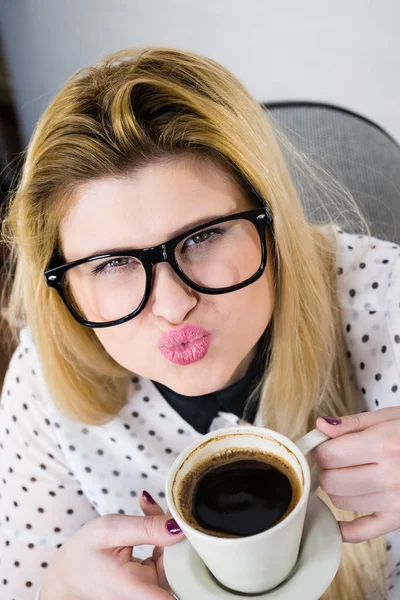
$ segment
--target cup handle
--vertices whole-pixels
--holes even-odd
[[[297,446],[304,455],[306,455],[312,450],[324,442],[331,438],[316,428],[315,429],[303,436],[302,438],[295,442]],[[310,494],[315,493],[319,486],[319,480],[320,468],[316,465],[314,465],[311,470],[311,477]]]

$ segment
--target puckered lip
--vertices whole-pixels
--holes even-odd
[[[203,327],[187,324],[176,329],[171,329],[164,333],[159,340],[158,347],[165,347],[170,348],[175,346],[179,346],[183,344],[189,344],[212,334],[211,332]]]

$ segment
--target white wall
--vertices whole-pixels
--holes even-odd
[[[28,139],[40,114],[67,77],[80,67],[95,61],[103,55],[119,48],[141,44],[157,44],[192,50],[209,55],[231,69],[260,101],[297,99],[323,101],[351,109],[375,121],[400,141],[400,0],[90,0],[0,0],[0,30],[15,94],[16,103],[24,140]]]

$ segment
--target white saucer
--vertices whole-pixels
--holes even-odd
[[[187,540],[164,549],[164,566],[168,581],[178,600],[238,600],[242,598],[254,598],[258,600],[318,600],[330,585],[336,573],[340,563],[342,550],[342,542],[340,530],[335,517],[327,506],[318,496],[314,495],[309,502],[298,560],[294,569],[289,578],[271,591],[256,595],[245,595],[227,591],[219,586],[203,562]]]

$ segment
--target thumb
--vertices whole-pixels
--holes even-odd
[[[327,417],[318,417],[316,421],[316,425],[319,430],[325,434],[332,438],[338,437],[352,430],[345,426],[344,425],[344,419],[342,418],[331,417],[325,416]]]
[[[97,521],[96,527],[96,531],[93,538],[97,549],[107,549],[122,546],[149,545],[162,546],[162,547],[171,545],[183,539],[183,533],[175,520],[168,515],[146,516],[134,516],[115,514],[108,514],[95,520],[93,523]]]
[[[331,438],[335,438],[348,433],[362,431],[386,421],[396,420],[400,418],[400,407],[390,407],[370,412],[363,412],[356,414],[344,416],[339,418],[333,417],[319,417],[316,422],[317,428]]]

